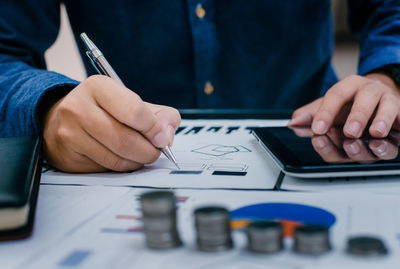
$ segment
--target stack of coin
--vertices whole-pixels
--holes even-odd
[[[232,248],[233,246],[231,235],[229,212],[225,208],[219,207],[203,207],[195,210],[195,225],[197,233],[197,242],[199,250],[204,251],[211,252],[215,252],[227,250]]]
[[[331,248],[329,237],[329,232],[328,228],[323,226],[317,225],[308,225],[302,226],[296,228],[294,236],[294,251],[301,254],[318,255],[328,252]]]
[[[353,237],[348,240],[347,251],[348,253],[359,256],[382,256],[387,255],[388,251],[382,240],[378,238],[366,236],[361,236],[357,237]]]
[[[258,221],[252,223],[247,227],[248,245],[250,251],[254,252],[265,253],[274,253],[279,251],[283,249],[283,233],[282,224],[278,222],[272,221]]]
[[[156,249],[167,249],[177,247],[182,245],[177,229],[176,218],[176,211],[175,198],[173,192],[163,191],[156,191],[152,192],[148,192],[142,195],[141,196],[141,202],[143,217],[143,227],[146,239],[146,244],[149,248]]]

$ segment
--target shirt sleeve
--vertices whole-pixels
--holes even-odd
[[[67,87],[71,89],[76,86],[78,82],[55,72],[47,71],[43,53],[55,40],[59,31],[60,11],[60,2],[53,0],[44,0],[39,3],[35,0],[2,0],[0,4],[0,122],[0,137],[30,135],[36,135],[40,133],[38,114],[38,105],[45,94],[51,91],[61,90],[65,92]]]
[[[358,71],[360,75],[364,75],[374,70],[389,64],[396,64],[400,63],[400,0],[349,0],[349,24],[351,29],[356,35],[360,42],[360,55]]]

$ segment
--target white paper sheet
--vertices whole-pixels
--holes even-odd
[[[397,268],[400,257],[399,245],[400,223],[400,197],[373,195],[330,194],[260,191],[180,190],[175,193],[178,198],[178,224],[184,247],[166,251],[150,251],[144,245],[144,236],[140,230],[141,225],[138,195],[149,190],[132,188],[117,199],[110,199],[107,192],[113,188],[105,187],[103,191],[99,191],[100,196],[89,190],[85,199],[102,201],[107,200],[111,204],[97,213],[87,213],[85,208],[63,209],[62,213],[69,214],[72,209],[77,216],[86,213],[87,218],[73,229],[68,229],[68,234],[57,240],[52,240],[53,244],[39,250],[15,247],[14,251],[23,250],[38,254],[35,259],[31,254],[29,259],[22,259],[21,268],[136,268],[264,268]],[[246,238],[243,231],[237,230],[233,232],[235,246],[233,250],[220,253],[204,253],[197,251],[195,244],[195,236],[192,213],[194,209],[206,205],[225,205],[230,211],[234,219],[236,210],[251,205],[258,205],[257,215],[253,218],[261,218],[265,214],[276,214],[275,219],[281,219],[280,214],[284,212],[287,219],[301,223],[310,217],[312,222],[325,221],[330,227],[333,250],[327,254],[317,257],[312,257],[294,254],[291,249],[292,241],[290,236],[285,239],[285,249],[281,253],[268,255],[257,255],[249,253],[246,249]],[[356,235],[372,235],[383,239],[390,253],[383,258],[355,258],[345,253],[347,238]],[[31,243],[40,243],[45,231],[37,232]],[[43,218],[51,218],[52,214],[45,214],[38,214],[38,221],[43,223]],[[83,201],[78,195],[71,195],[70,201]],[[64,230],[62,226],[56,225],[53,234],[57,234],[57,229]],[[298,207],[305,208],[301,216],[297,213]],[[49,186],[49,189],[66,188],[58,186]],[[69,191],[79,187],[70,186]],[[8,258],[2,255],[1,262]],[[94,187],[86,186],[88,190]],[[46,227],[39,226],[38,230]]]
[[[181,127],[178,131],[172,149],[181,167],[185,170],[201,171],[201,174],[170,174],[175,168],[163,155],[154,164],[148,165],[138,171],[130,173],[69,174],[52,171],[45,172],[42,176],[42,182],[53,184],[113,185],[118,186],[162,187],[173,188],[216,188],[239,189],[272,189],[275,185],[279,170],[272,165],[264,151],[250,132],[249,128],[259,126],[285,126],[289,120],[183,120]],[[246,176],[213,175],[214,171],[245,172]]]
[[[0,268],[4,269],[15,268],[19,265],[26,263],[28,264],[42,256],[46,257],[48,250],[54,247],[60,246],[60,243],[74,231],[79,229],[91,218],[97,214],[101,213],[106,208],[111,205],[114,200],[130,191],[128,188],[121,188],[113,187],[107,188],[94,186],[89,188],[85,187],[69,186],[42,186],[40,188],[35,220],[33,233],[31,237],[25,240],[14,241],[10,242],[0,242]]]
[[[348,191],[352,192],[357,191],[357,193],[395,193],[400,194],[400,176],[384,176],[362,177],[327,178],[317,178],[311,179],[299,178],[286,175],[285,176],[279,189],[285,190],[300,191],[323,192],[339,191],[343,192]]]

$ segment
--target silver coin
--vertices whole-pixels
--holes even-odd
[[[356,237],[353,237],[348,240],[347,247],[347,252],[353,255],[362,256],[382,256],[387,255],[388,251],[384,243],[381,239],[375,237],[365,236],[360,236]]]
[[[272,221],[257,221],[250,224],[247,228],[248,246],[249,250],[253,252],[266,253],[274,253],[279,251],[283,249],[283,231],[282,224],[278,222]]]
[[[168,249],[177,247],[182,245],[177,228],[176,217],[176,207],[174,194],[172,192],[162,191],[153,191],[141,195],[141,201],[143,217],[143,228],[145,236],[146,245],[150,248],[155,249]]]
[[[327,252],[331,250],[331,247],[329,239],[329,229],[326,227],[318,225],[307,225],[305,226],[301,226],[296,228],[294,236],[294,251],[301,254],[315,255],[319,255]]]
[[[195,225],[197,233],[197,243],[199,250],[203,251],[212,252],[217,252],[231,249],[233,246],[233,242],[231,237],[231,233],[229,212],[225,208],[219,207],[203,207],[195,210],[194,214],[195,216]]]

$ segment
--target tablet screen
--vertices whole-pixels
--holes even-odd
[[[333,171],[338,170],[343,171],[357,169],[370,169],[374,170],[379,169],[395,169],[400,168],[400,157],[398,153],[400,142],[400,133],[396,131],[392,131],[387,138],[381,139],[373,138],[367,135],[362,136],[360,139],[351,139],[344,136],[341,128],[337,127],[331,128],[327,134],[322,136],[313,135],[310,128],[304,127],[288,128],[290,127],[270,127],[266,128],[254,128],[254,134],[262,143],[270,154],[286,169],[299,172],[306,170],[319,171]]]

